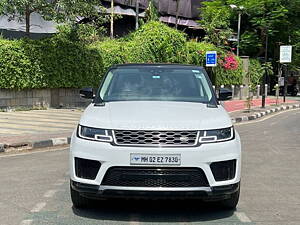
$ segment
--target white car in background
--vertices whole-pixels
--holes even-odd
[[[70,152],[71,197],[75,207],[87,207],[90,199],[129,198],[195,198],[207,201],[217,201],[226,208],[235,208],[239,200],[241,167],[241,147],[240,138],[224,108],[219,104],[206,72],[202,67],[184,65],[162,64],[128,64],[112,66],[107,73],[95,95],[92,89],[84,89],[79,92],[83,98],[92,98],[93,102],[86,108],[72,137]]]

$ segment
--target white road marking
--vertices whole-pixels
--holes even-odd
[[[236,212],[234,213],[241,222],[246,223],[250,223],[251,221],[247,215],[243,212]]]
[[[50,198],[54,196],[54,194],[59,190],[51,190],[47,191],[44,195],[45,198]]]
[[[42,203],[37,203],[33,208],[31,211],[33,213],[39,212],[40,211],[46,206],[46,202],[40,202]]]
[[[33,220],[24,220],[19,224],[22,225],[28,225],[32,224]]]

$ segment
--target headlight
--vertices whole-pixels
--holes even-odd
[[[111,131],[109,130],[95,128],[87,127],[79,125],[78,128],[78,132],[77,132],[79,137],[85,139],[97,141],[104,142],[112,142],[113,138],[112,139]]]
[[[234,139],[234,129],[233,127],[229,127],[229,128],[218,129],[214,130],[201,131],[200,134],[199,142],[202,143],[208,143],[217,142],[228,141]]]

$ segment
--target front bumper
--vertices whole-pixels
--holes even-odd
[[[180,147],[173,148],[129,147],[113,146],[109,143],[97,142],[80,139],[73,134],[70,151],[70,175],[72,188],[78,191],[88,197],[104,197],[123,196],[132,197],[136,196],[140,197],[147,196],[175,197],[188,196],[193,197],[210,198],[225,198],[237,190],[240,181],[241,167],[241,147],[239,135],[236,132],[236,139],[226,142],[207,144],[203,144],[199,146],[186,148]],[[198,168],[203,171],[208,182],[208,186],[190,187],[154,187],[106,186],[102,185],[103,180],[108,170],[113,167],[130,167],[134,168],[136,166],[130,165],[130,153],[163,154],[181,154],[181,165],[175,168]],[[87,159],[96,161],[101,164],[100,168],[93,179],[84,179],[76,176],[75,167],[75,158]],[[235,173],[232,179],[219,181],[215,178],[210,165],[215,162],[226,161],[229,160],[236,160]],[[171,165],[166,168],[173,168]]]
[[[126,198],[149,199],[167,199],[171,198],[182,199],[200,199],[208,201],[213,201],[226,199],[230,197],[234,193],[238,191],[240,186],[240,183],[215,187],[206,187],[190,189],[185,189],[175,188],[177,189],[160,188],[158,190],[143,188],[130,188],[133,190],[128,190],[117,187],[109,186],[111,187],[106,187],[98,185],[91,185],[77,182],[70,180],[71,188],[79,193],[83,196],[92,199],[120,198]]]

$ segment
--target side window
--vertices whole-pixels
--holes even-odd
[[[212,96],[212,93],[211,93],[209,85],[204,74],[199,71],[195,72],[197,73],[194,73],[196,79],[198,80],[200,88],[200,95],[209,99],[206,100],[211,100]]]

